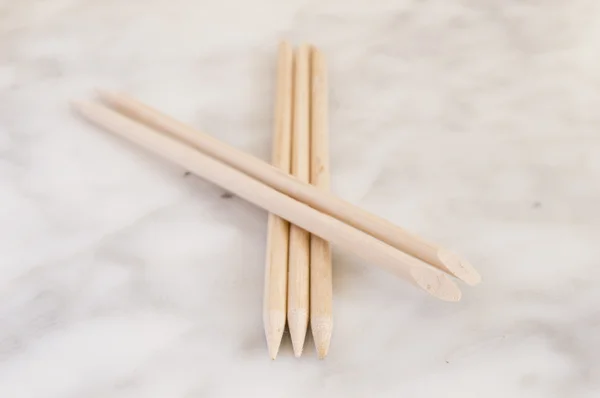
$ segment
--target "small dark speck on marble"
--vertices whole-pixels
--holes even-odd
[[[541,208],[542,204],[540,201],[536,201],[532,204],[532,208]]]
[[[233,197],[234,195],[228,192],[226,192],[221,195],[221,198],[226,199],[234,198]]]
[[[192,174],[190,173],[192,172],[186,171],[183,176],[186,177],[187,177]]]

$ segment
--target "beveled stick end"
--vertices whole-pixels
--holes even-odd
[[[448,275],[445,274],[438,270],[432,268],[430,269],[412,269],[410,272],[416,284],[433,296],[444,301],[452,302],[456,302],[460,301],[462,294],[459,288]]]
[[[469,262],[455,253],[445,249],[439,249],[437,253],[439,261],[454,275],[469,285],[473,286],[481,282],[481,276]]]

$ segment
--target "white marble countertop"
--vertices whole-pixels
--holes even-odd
[[[347,1],[49,0],[0,0],[0,398],[355,397],[591,398],[600,396],[600,67],[600,2],[593,0],[526,2],[514,0]],[[270,151],[276,45],[282,38],[319,44],[329,59],[331,76],[331,125],[333,189],[339,195],[467,256],[485,279],[477,289],[464,286],[461,303],[443,303],[339,250],[335,252],[335,329],[328,359],[318,361],[310,339],[302,358],[294,359],[287,335],[277,361],[268,360],[262,326],[261,311],[266,213],[238,199],[222,197],[223,191],[86,124],[71,114],[68,100],[92,97],[94,87],[122,90],[267,161]]]

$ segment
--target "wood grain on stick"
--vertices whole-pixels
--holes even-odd
[[[301,356],[308,327],[309,315],[309,295],[310,277],[309,273],[310,257],[310,233],[293,223],[290,228],[288,283],[288,309],[287,313],[289,329],[294,353],[296,357]],[[292,142],[292,174],[301,181],[308,183],[310,179],[310,157],[309,80],[310,66],[309,62],[310,48],[306,45],[302,45],[297,50],[294,63],[294,86]]]
[[[222,142],[207,134],[198,131],[126,95],[99,91],[101,98],[112,106],[126,114],[148,125],[162,130],[190,144],[213,157],[232,166],[280,191],[321,211],[357,228],[394,247],[426,262],[443,271],[451,274],[471,285],[479,283],[481,279],[476,270],[463,258],[397,226],[386,220],[347,202],[336,196],[305,183],[257,158]]]
[[[267,241],[263,305],[263,320],[269,354],[272,359],[276,358],[282,339],[286,321],[289,235],[289,223],[273,213],[269,213],[267,229]],[[293,70],[293,51],[289,43],[284,42],[279,45],[277,63],[276,101],[274,115],[274,129],[272,149],[272,165],[285,172],[290,173],[291,157],[291,137]]]
[[[449,276],[421,261],[400,251],[369,235],[339,220],[317,210],[257,180],[242,172],[199,151],[187,144],[165,135],[98,104],[87,102],[77,102],[72,105],[86,119],[189,171],[201,178],[213,183],[269,212],[273,213],[330,242],[399,277],[424,290],[433,296],[445,301],[460,301],[461,292]]]
[[[319,358],[323,359],[327,354],[329,349],[333,326],[332,303],[333,299],[332,284],[332,256],[329,242],[315,235],[311,235],[310,258],[310,296],[310,321],[313,338]],[[326,65],[322,53],[317,49],[313,47],[311,53],[311,167],[311,184],[325,191],[329,190],[330,183],[329,160],[328,114],[328,85]]]

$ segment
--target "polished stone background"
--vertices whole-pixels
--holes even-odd
[[[484,0],[375,1],[177,0],[0,0],[0,396],[8,398],[146,398],[241,397],[592,398],[600,395],[600,27],[600,2],[593,0],[550,1]],[[330,63],[332,172],[335,193],[465,255],[481,272],[485,282],[473,289],[463,285],[463,300],[456,304],[442,303],[340,250],[335,252],[335,327],[329,358],[319,362],[309,338],[303,358],[294,359],[287,334],[277,361],[267,359],[261,315],[266,213],[133,147],[81,121],[69,110],[69,100],[94,97],[94,87],[122,90],[267,161],[270,153],[276,46],[280,39],[315,43],[323,49]]]

